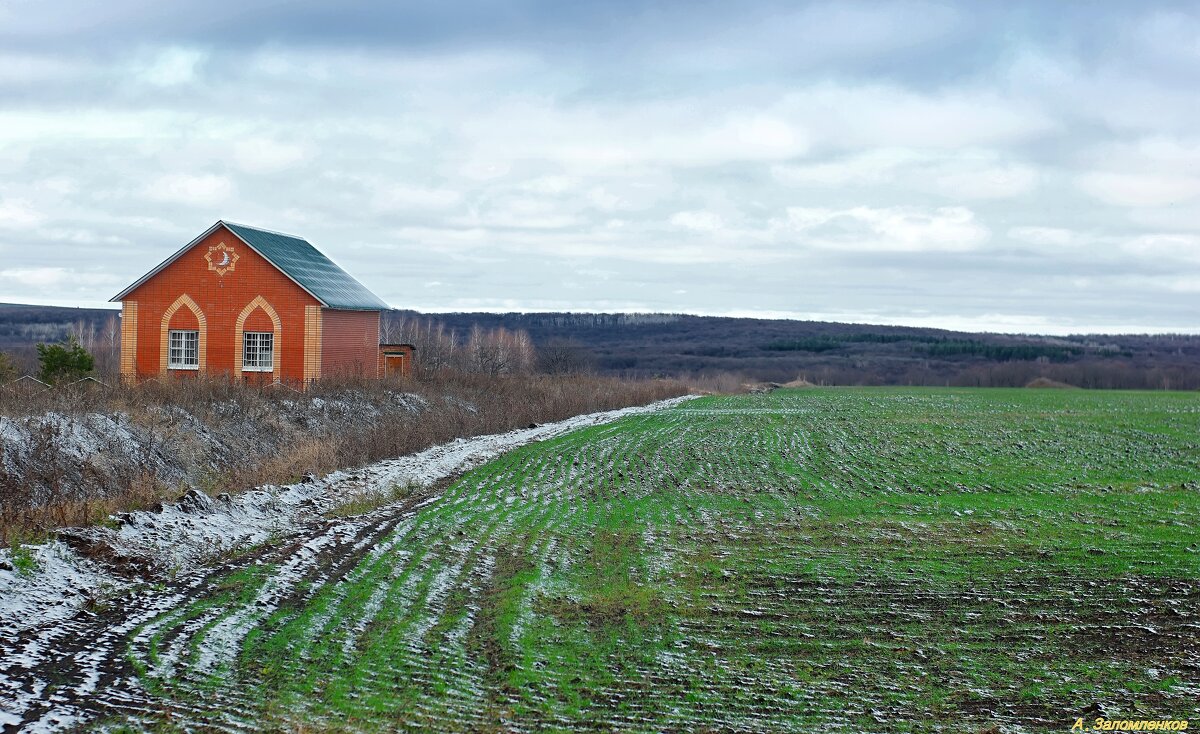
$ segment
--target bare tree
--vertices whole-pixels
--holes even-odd
[[[456,334],[452,331],[448,332],[440,322],[435,323],[431,319],[417,320],[394,314],[388,314],[381,325],[381,336],[384,343],[400,344],[405,343],[415,345],[415,363],[421,370],[435,371],[456,366],[458,348]]]
[[[532,342],[526,331],[510,331],[502,327],[491,330],[487,330],[477,325],[472,328],[467,344],[468,366],[469,371],[492,375],[521,373],[530,371],[535,361],[535,354]]]
[[[590,350],[578,341],[569,339],[552,339],[537,349],[537,366],[539,371],[549,374],[579,374],[592,372],[593,364],[593,356]]]
[[[113,376],[119,372],[120,352],[120,318],[114,313],[107,318],[98,336],[96,345],[92,352],[96,359],[96,369],[99,374]]]
[[[88,321],[80,318],[79,320],[71,324],[68,330],[68,336],[74,336],[81,346],[93,353],[96,345],[97,337],[96,328],[94,322]]]
[[[449,368],[468,372],[495,375],[531,372],[536,363],[537,353],[529,334],[523,330],[510,330],[500,327],[490,330],[474,324],[463,342],[455,331],[447,329],[443,323],[428,319],[410,318],[400,314],[386,314],[381,324],[381,338],[384,343],[407,343],[415,346],[415,363],[420,370],[435,371]]]

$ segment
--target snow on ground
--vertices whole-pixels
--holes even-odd
[[[118,465],[150,464],[147,468],[160,473],[169,468],[153,454],[142,450],[138,430],[131,424],[127,415],[119,413],[112,415],[93,413],[75,416],[49,411],[44,415],[19,418],[0,416],[0,457],[4,471],[20,475],[22,468],[28,470],[28,461],[43,462],[50,458],[65,458],[72,467],[65,480],[78,476],[86,464],[94,469],[109,470]],[[179,478],[173,474],[171,480]]]
[[[282,487],[266,486],[246,493],[212,499],[194,490],[158,511],[142,511],[120,514],[117,527],[95,527],[71,531],[75,537],[111,547],[117,555],[140,562],[162,573],[185,573],[230,552],[291,536],[309,520],[313,520],[354,498],[391,496],[394,487],[425,487],[485,463],[507,451],[532,442],[549,439],[582,427],[610,422],[629,415],[668,408],[692,398],[679,397],[643,406],[577,416],[566,420],[504,433],[456,440],[410,455],[386,460],[358,469],[334,472],[326,477]],[[57,540],[19,550],[25,558],[14,560],[12,550],[0,548],[0,634],[10,634],[70,618],[90,600],[101,600],[129,586],[128,582]]]

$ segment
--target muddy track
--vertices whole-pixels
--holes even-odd
[[[75,617],[50,629],[34,628],[0,639],[0,659],[8,666],[0,671],[7,679],[6,689],[0,689],[0,705],[20,707],[21,723],[2,725],[0,731],[56,730],[108,719],[153,714],[156,718],[194,720],[198,715],[228,708],[229,701],[214,702],[214,710],[204,711],[153,695],[142,686],[131,653],[131,643],[145,624],[196,599],[208,596],[231,574],[257,565],[288,569],[287,583],[279,585],[271,601],[277,608],[303,603],[311,591],[342,578],[359,564],[365,555],[403,521],[435,501],[456,477],[447,478],[409,497],[354,518],[311,523],[284,541],[257,549],[237,559],[182,578],[145,578],[132,593],[108,601],[99,609],[81,609]],[[182,628],[158,642],[168,647]],[[231,719],[229,730],[243,728]]]

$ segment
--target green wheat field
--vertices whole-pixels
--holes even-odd
[[[109,730],[241,728],[305,731],[848,731],[1068,731],[1077,717],[1196,718],[1200,686],[1200,394],[1060,390],[848,389],[815,388],[749,396],[708,397],[524,447],[459,478],[436,501],[409,510],[379,541],[359,546],[349,531],[342,557],[279,591],[288,570],[268,554],[231,570],[201,597],[169,611],[129,633],[128,660],[162,707],[105,722]]]

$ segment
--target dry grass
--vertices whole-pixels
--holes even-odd
[[[711,373],[684,375],[678,378],[687,383],[695,394],[721,394],[725,395],[740,394],[748,392],[747,385],[748,379],[744,374],[733,372],[717,372]]]
[[[325,381],[303,394],[286,388],[250,387],[216,379],[50,391],[7,391],[0,393],[0,415],[14,425],[32,426],[30,443],[23,454],[6,438],[0,458],[0,545],[44,536],[55,528],[99,523],[113,513],[145,508],[194,487],[211,494],[240,491],[267,483],[281,484],[420,450],[457,438],[501,432],[587,413],[647,403],[688,392],[684,383],[664,380],[631,381],[589,376],[504,375],[492,376],[443,371],[415,378]],[[67,450],[70,438],[61,421],[81,422],[97,416],[115,420],[135,438],[133,444],[94,447],[83,459]],[[415,413],[407,407],[399,396],[417,396],[424,407]],[[42,429],[46,415],[60,420]]]
[[[142,474],[115,496],[84,497],[77,499],[60,499],[43,504],[27,504],[23,506],[0,500],[0,547],[39,541],[45,538],[55,529],[65,527],[76,527],[103,524],[115,513],[147,509],[177,496],[179,491],[164,484],[151,475]]]

